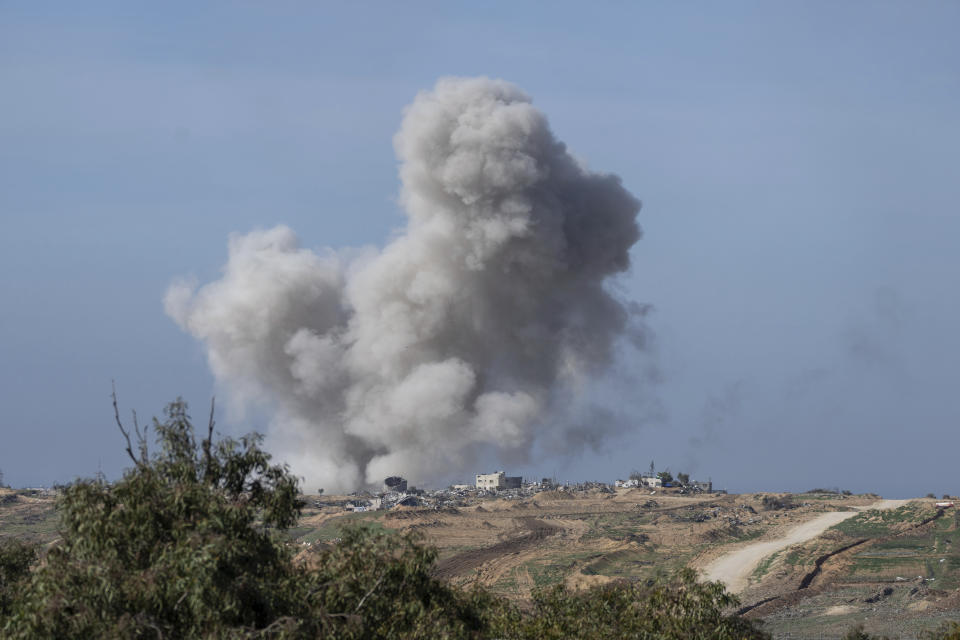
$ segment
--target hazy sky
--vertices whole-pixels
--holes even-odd
[[[403,225],[392,141],[406,104],[445,75],[504,77],[527,91],[574,154],[595,169],[617,173],[644,204],[639,220],[646,234],[633,251],[634,268],[617,286],[635,300],[649,304],[660,382],[651,389],[610,389],[605,400],[617,409],[624,394],[658,398],[624,437],[567,457],[545,456],[508,472],[610,480],[655,462],[734,490],[801,490],[824,485],[899,496],[960,491],[955,462],[960,445],[960,287],[960,38],[960,4],[947,2],[551,3],[546,13],[533,3],[201,3],[48,3],[0,2],[0,426],[0,468],[11,485],[41,485],[102,471],[115,478],[126,462],[108,398],[115,378],[122,405],[146,418],[182,394],[202,417],[215,388],[201,346],[163,314],[163,291],[177,277],[218,278],[229,233],[288,224],[308,247],[382,245]],[[222,416],[223,430],[240,433],[259,425]]]

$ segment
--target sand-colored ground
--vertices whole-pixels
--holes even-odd
[[[409,509],[364,515],[389,529],[417,532],[440,551],[435,574],[455,584],[478,582],[510,597],[525,601],[534,587],[560,582],[579,589],[621,578],[638,579],[691,564],[701,566],[746,539],[780,537],[793,527],[823,513],[843,513],[835,510],[873,502],[869,498],[847,497],[806,501],[799,508],[781,511],[765,511],[761,500],[764,494],[736,495],[682,495],[669,491],[621,489],[614,492],[544,492],[522,499],[486,499],[478,504],[454,509]],[[336,522],[337,512],[325,510],[324,514],[307,515],[302,524],[331,526]]]
[[[853,507],[858,510],[845,512],[841,511],[822,513],[792,528],[782,535],[773,539],[754,542],[740,548],[733,550],[718,558],[705,567],[704,572],[705,578],[712,581],[722,581],[733,593],[741,593],[748,585],[749,579],[763,559],[787,547],[805,542],[820,535],[829,528],[856,515],[861,509],[883,510],[896,508],[905,504],[908,500],[881,500],[864,507]]]
[[[830,526],[858,514],[862,508],[893,509],[908,501],[877,501],[877,497],[806,494],[777,497],[795,508],[766,509],[765,494],[717,495],[680,495],[676,492],[622,489],[612,493],[594,489],[574,492],[544,492],[518,499],[480,499],[452,508],[408,508],[351,514],[342,507],[348,496],[306,496],[308,506],[297,526],[289,532],[291,544],[299,546],[299,559],[309,563],[317,550],[336,542],[344,525],[357,523],[418,534],[440,551],[435,574],[458,586],[476,582],[519,602],[528,602],[534,588],[560,583],[580,589],[620,579],[640,580],[685,566],[708,569],[707,576],[722,579],[738,591],[749,577],[755,579],[742,594],[744,615],[762,618],[777,632],[798,631],[798,620],[815,619],[807,626],[841,631],[866,615],[877,621],[871,632],[913,632],[960,612],[959,552],[951,551],[960,520],[950,512],[933,521],[933,500],[915,500],[902,512],[869,512],[850,528],[823,532]],[[27,538],[50,544],[56,539],[57,519],[51,495],[0,490],[0,537]],[[924,559],[916,557],[921,533]],[[906,536],[902,550],[895,543],[898,536]],[[903,558],[889,560],[890,553],[902,553]],[[874,564],[884,571],[872,574]]]

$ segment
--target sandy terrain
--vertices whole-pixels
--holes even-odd
[[[909,500],[881,500],[864,507],[855,507],[856,511],[823,513],[791,529],[783,536],[773,540],[755,542],[724,555],[709,564],[704,570],[705,578],[712,581],[722,581],[733,593],[740,593],[748,586],[749,578],[763,559],[774,553],[790,546],[804,542],[820,535],[827,529],[853,516],[865,509],[878,510],[899,508]]]

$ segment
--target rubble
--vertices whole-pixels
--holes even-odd
[[[442,489],[422,490],[408,485],[408,481],[400,476],[388,476],[383,483],[383,490],[375,494],[365,491],[358,491],[341,500],[320,496],[311,503],[317,509],[341,508],[347,511],[359,512],[379,510],[392,510],[398,507],[412,507],[431,510],[455,509],[477,506],[483,501],[492,498],[518,501],[518,505],[532,505],[539,508],[539,504],[528,502],[532,497],[548,491],[556,498],[583,493],[605,494],[613,498],[617,493],[617,488],[640,488],[644,483],[638,480],[618,481],[614,484],[592,481],[573,483],[559,483],[553,478],[524,482],[518,477],[506,477],[502,471],[495,474],[502,475],[504,482],[488,488],[479,488],[473,485],[454,484]],[[712,491],[712,483],[693,482],[666,489],[664,493],[693,494]],[[650,499],[637,505],[636,508],[654,508],[660,505],[656,500]],[[750,507],[743,505],[744,510],[755,513]],[[655,495],[658,491],[651,491],[649,495]],[[713,516],[705,515],[702,521]]]

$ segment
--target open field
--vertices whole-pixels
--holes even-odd
[[[435,574],[455,584],[481,583],[497,593],[523,603],[535,588],[562,582],[575,587],[591,586],[619,579],[640,580],[686,565],[709,571],[719,566],[735,567],[744,616],[763,618],[771,631],[780,634],[837,634],[862,621],[870,631],[909,636],[947,619],[960,619],[960,544],[953,546],[960,520],[954,509],[937,510],[929,500],[878,503],[878,497],[804,494],[782,497],[780,508],[770,508],[769,494],[680,494],[669,490],[621,489],[611,492],[594,489],[574,492],[546,491],[517,499],[475,498],[464,506],[436,508],[397,507],[387,510],[352,513],[339,506],[346,496],[305,496],[308,505],[298,526],[289,531],[290,543],[299,547],[304,556],[335,542],[344,526],[358,524],[398,531],[416,531],[440,551]],[[55,540],[57,519],[52,496],[0,490],[0,538],[14,536],[49,543]]]
[[[936,510],[932,500],[917,500],[887,511],[865,511],[830,528],[822,536],[785,550],[769,561],[756,581],[742,595],[747,606],[759,604],[745,615],[763,618],[771,631],[790,634],[837,633],[861,622],[869,632],[911,637],[944,621],[960,619],[960,558],[952,545],[960,520],[955,510]]]
[[[59,520],[54,505],[55,501],[52,495],[37,491],[25,490],[16,491],[0,488],[0,539],[14,537],[47,545],[57,539],[57,527]]]
[[[801,544],[818,537],[831,526],[838,526],[845,521],[856,516],[856,511],[837,511],[820,514],[792,528],[781,537],[769,540],[758,541],[730,552],[704,567],[704,576],[707,580],[723,582],[732,593],[741,593],[748,585],[751,578],[762,577],[762,572],[757,576],[757,569],[766,561],[766,569],[779,552],[792,546]],[[909,502],[905,500],[880,500],[866,507],[853,507],[859,510],[870,510],[883,511],[900,507]]]

